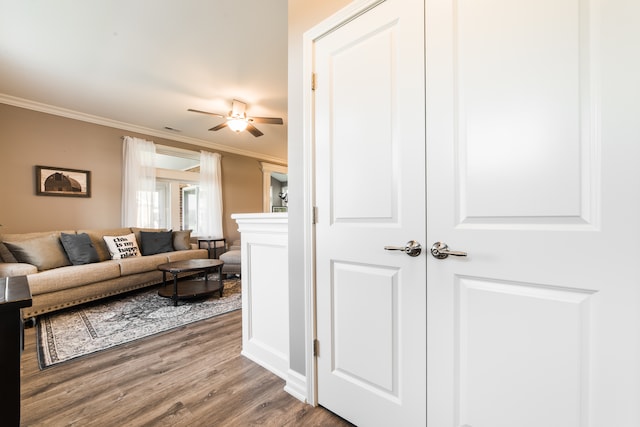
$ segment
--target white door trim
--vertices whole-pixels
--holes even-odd
[[[316,337],[315,284],[315,239],[313,219],[313,212],[315,200],[314,162],[315,164],[313,130],[314,123],[313,118],[314,109],[313,104],[312,75],[314,68],[314,43],[324,36],[370,9],[386,0],[358,0],[331,16],[303,34],[303,160],[303,244],[305,307],[305,345],[307,388],[306,401],[316,407],[318,403],[317,392],[317,370],[316,359],[313,353],[313,342]]]
[[[275,172],[283,174],[288,174],[288,166],[278,165],[266,162],[260,162],[262,173],[263,171],[263,180],[262,178],[263,186],[263,212],[268,213],[272,213],[271,204],[271,176],[272,172]]]

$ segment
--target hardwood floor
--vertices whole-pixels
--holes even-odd
[[[25,329],[25,349],[22,356],[22,389],[21,426],[248,426],[348,426],[352,425],[327,410],[302,403],[284,391],[284,381],[265,369],[241,356],[241,311],[235,311],[75,360],[40,371],[36,356],[35,328]]]

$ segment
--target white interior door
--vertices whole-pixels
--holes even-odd
[[[430,427],[456,426],[485,427],[640,427],[640,189],[640,111],[638,107],[640,66],[638,17],[640,2],[617,0],[558,0],[480,1],[426,0],[428,242],[443,241],[453,250],[468,251],[468,257],[428,258],[428,342],[428,423]]]
[[[317,335],[319,343],[317,387],[319,403],[360,426],[423,426],[426,422],[426,290],[425,255],[411,257],[401,251],[384,250],[387,245],[403,247],[410,239],[425,243],[425,189],[423,8],[421,0],[388,0],[316,40],[314,46],[314,63],[317,85],[315,92],[316,198],[317,213],[316,238]]]

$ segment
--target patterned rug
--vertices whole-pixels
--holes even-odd
[[[75,307],[47,315],[39,316],[37,324],[37,344],[40,369],[44,369],[57,364],[187,324],[236,310],[241,308],[241,279],[225,279],[223,296],[219,298],[219,293],[196,299],[182,300],[174,307],[170,299],[158,296],[158,286],[139,291]]]

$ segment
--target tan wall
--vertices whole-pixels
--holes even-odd
[[[223,153],[222,158],[223,206],[223,226],[228,243],[241,239],[237,224],[231,217],[231,214],[238,213],[253,213],[262,211],[262,182],[263,174],[261,170],[259,161],[247,157],[230,155]]]
[[[0,105],[0,232],[7,233],[87,228],[111,228],[120,227],[121,209],[121,171],[122,135],[142,137],[160,144],[199,151],[203,148],[178,142],[33,111],[4,104]],[[262,177],[259,160],[222,152],[222,170],[225,236],[231,240],[238,239],[237,225],[230,218],[231,213],[260,212],[262,208]],[[42,165],[91,171],[91,198],[39,196],[35,193],[35,165]]]

